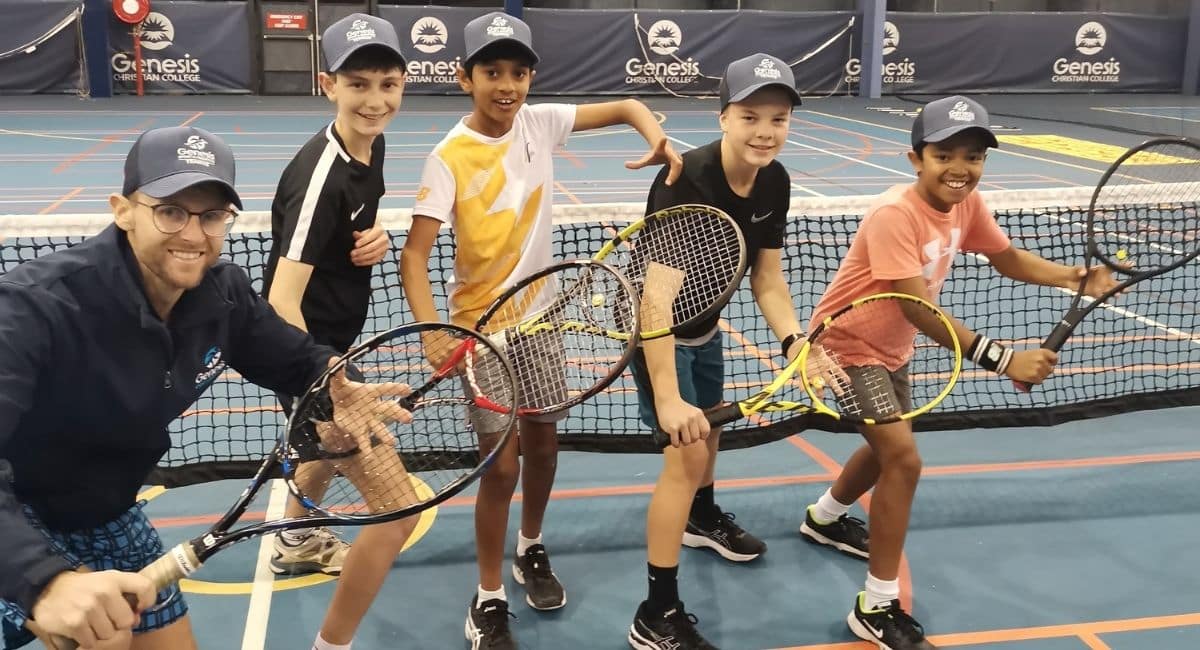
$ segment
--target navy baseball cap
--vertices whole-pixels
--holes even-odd
[[[153,129],[141,134],[134,143],[127,156],[124,168],[123,194],[127,196],[138,190],[152,198],[165,198],[200,183],[215,182],[225,189],[232,203],[241,210],[242,203],[235,189],[235,161],[231,148],[213,133],[194,127],[186,126]]]
[[[915,150],[921,143],[937,143],[967,129],[981,129],[986,135],[988,147],[998,148],[998,140],[991,130],[987,111],[980,103],[966,97],[956,95],[933,101],[925,105],[914,121],[911,134],[912,145]]]
[[[406,64],[406,58],[401,49],[398,37],[392,23],[382,18],[360,13],[354,13],[331,24],[322,33],[321,43],[328,72],[336,72],[352,54],[366,46],[380,46],[392,51],[400,60],[402,69]]]
[[[513,43],[525,51],[535,64],[540,60],[532,46],[532,38],[529,26],[520,19],[499,11],[495,11],[480,16],[470,21],[464,28],[464,41],[466,53],[463,62],[469,62],[487,48],[498,43]]]
[[[727,66],[725,74],[720,83],[719,90],[722,111],[730,103],[742,101],[758,90],[770,86],[777,86],[786,90],[791,98],[794,106],[801,104],[801,98],[795,87],[794,75],[790,67],[779,58],[764,53],[758,53],[734,61]]]

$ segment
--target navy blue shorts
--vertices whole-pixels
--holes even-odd
[[[675,363],[680,395],[684,401],[703,410],[718,406],[723,400],[724,369],[722,332],[717,331],[710,340],[699,346],[691,347],[677,344],[675,348]],[[654,407],[654,396],[643,353],[639,347],[631,364],[633,375],[638,392],[640,418],[648,427],[657,428],[657,419]]]
[[[30,508],[25,507],[25,515],[30,524],[45,536],[54,550],[65,558],[73,567],[86,566],[94,571],[111,570],[137,572],[163,555],[163,543],[142,509],[144,500],[111,521],[93,529],[67,532],[58,532],[47,529]],[[142,612],[139,625],[134,629],[134,633],[142,633],[165,627],[186,615],[187,607],[177,586],[173,585],[159,592],[156,604],[151,608]],[[26,645],[34,640],[34,635],[24,627],[28,614],[9,601],[0,600],[0,623],[2,627],[4,648],[11,650]]]

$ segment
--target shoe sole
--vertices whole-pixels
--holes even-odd
[[[276,575],[302,575],[319,573],[334,576],[339,576],[342,571],[342,567],[330,567],[317,563],[302,563],[285,567],[277,566],[273,559],[269,564],[270,571]]]
[[[876,645],[881,650],[892,650],[892,648],[876,637],[859,621],[854,610],[847,615],[847,624],[851,631],[859,638],[863,640]]]
[[[549,607],[539,607],[534,604],[527,593],[525,599],[526,603],[533,609],[539,611],[552,611],[563,608],[567,603],[566,593],[564,589],[562,601],[557,605]],[[514,561],[512,568],[513,576],[517,583],[524,586],[525,582],[523,573]]]
[[[634,625],[631,624],[627,640],[630,646],[636,650],[660,650],[660,647],[652,642],[641,638],[637,633]]]
[[[478,650],[482,635],[478,634],[478,629],[473,627],[471,620],[471,607],[474,606],[469,604],[468,609],[467,617],[464,624],[464,632],[465,638],[471,645],[471,650]]]
[[[712,540],[705,536],[684,532],[682,540],[683,545],[693,548],[708,548],[714,551],[726,559],[733,562],[748,562],[758,558],[763,554],[740,554],[735,552]]]
[[[869,559],[869,552],[864,552],[848,544],[842,542],[838,542],[823,535],[812,528],[805,521],[799,531],[801,536],[809,543],[824,545],[829,546],[849,556],[861,559]]]

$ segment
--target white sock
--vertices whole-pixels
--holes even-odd
[[[535,538],[527,538],[519,531],[518,536],[517,551],[517,555],[523,555],[532,545],[542,544],[542,535],[540,534]]]
[[[501,600],[507,602],[504,586],[502,584],[497,590],[493,591],[487,590],[480,585],[479,584],[477,592],[477,601],[476,606],[477,608],[486,601],[491,600]]]
[[[281,531],[278,537],[282,542],[289,546],[295,546],[299,545],[308,539],[313,533],[315,529],[311,528],[301,528],[285,530]]]
[[[318,634],[317,638],[316,638],[312,647],[312,650],[351,650],[352,642],[343,645],[335,644],[326,641]]]
[[[866,602],[864,604],[865,610],[873,610],[888,604],[893,600],[898,599],[900,594],[899,580],[881,580],[868,573],[865,583]]]
[[[826,524],[831,523],[837,520],[843,515],[847,514],[851,505],[839,503],[831,494],[831,488],[828,488],[813,506],[812,511],[813,518],[820,524]]]

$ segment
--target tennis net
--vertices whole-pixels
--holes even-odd
[[[967,364],[951,396],[932,413],[915,422],[919,430],[1048,425],[1130,411],[1200,403],[1200,296],[1197,288],[1200,265],[1193,264],[1137,286],[1114,305],[1099,309],[1082,324],[1061,354],[1056,374],[1029,394],[1016,393],[1008,380]],[[274,443],[283,421],[274,395],[230,373],[218,380],[195,406],[170,426],[175,443],[151,480],[170,486],[249,475]],[[981,256],[960,254],[938,301],[946,310],[993,338],[1022,349],[1038,345],[1070,303],[1071,291],[1024,285],[1000,277]],[[803,324],[843,257],[871,197],[797,198],[791,207],[783,260],[795,305]],[[1000,224],[1017,245],[1052,260],[1073,264],[1081,261],[1090,188],[984,193]],[[559,427],[562,448],[603,452],[657,452],[639,419],[634,384],[627,373],[607,390],[573,411]],[[778,342],[765,326],[746,282],[725,310],[722,322],[726,344],[726,398],[737,399],[768,383],[782,363]],[[77,242],[103,228],[112,220],[104,215],[18,216],[0,217],[0,270],[6,271],[21,262]],[[621,225],[641,216],[641,204],[592,204],[555,207],[554,256],[560,259],[588,257]],[[401,289],[397,259],[410,223],[408,211],[390,210],[380,214],[393,239],[393,251],[374,273],[375,291],[366,336],[412,320]],[[721,438],[724,448],[754,446],[812,429],[842,430],[844,425],[815,415],[770,414],[733,424]],[[271,242],[268,213],[245,213],[239,220],[223,254],[243,267],[258,287]],[[455,244],[444,228],[431,258],[430,275],[436,292],[442,292],[451,272]],[[1146,185],[1144,208],[1195,211],[1195,205],[1160,205],[1155,185]],[[436,298],[444,306],[444,292]]]

